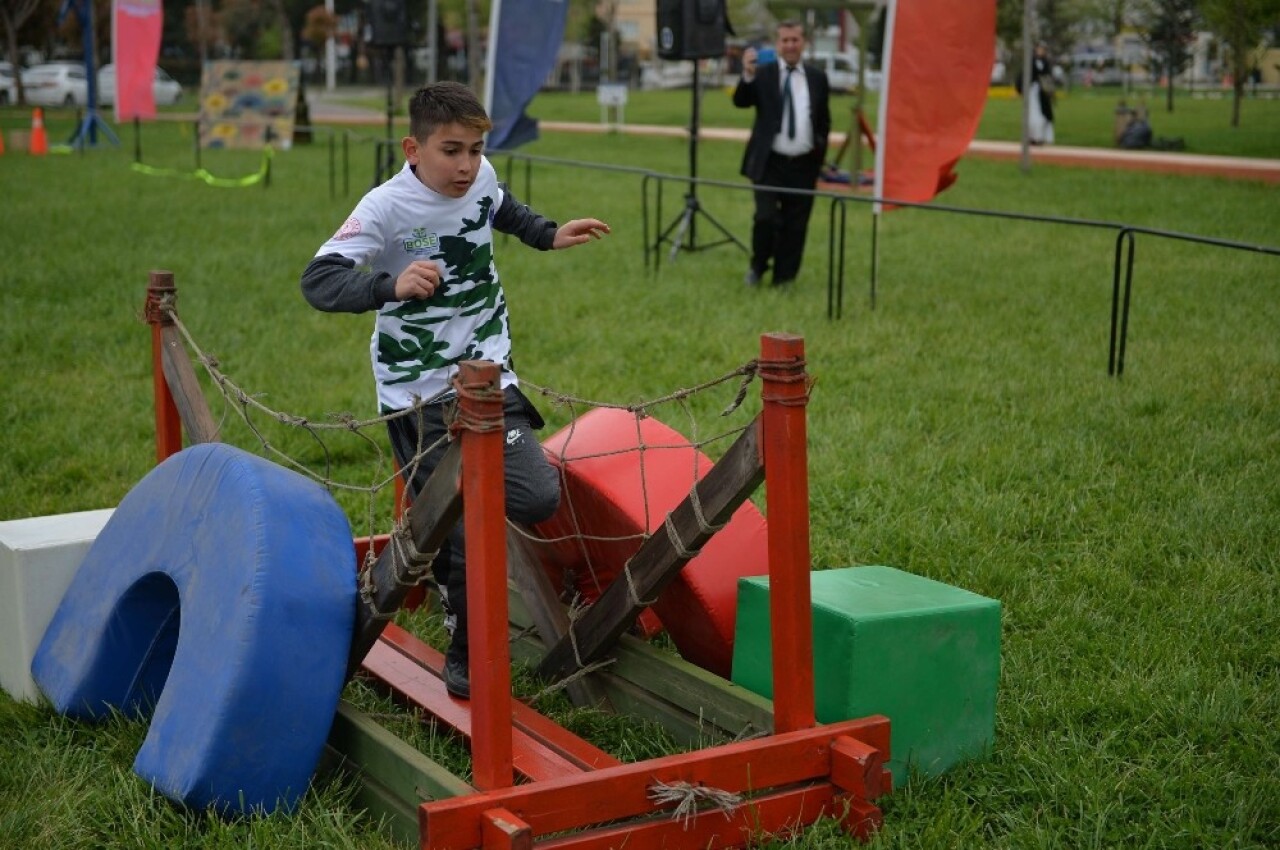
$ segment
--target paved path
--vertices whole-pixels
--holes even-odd
[[[1101,168],[1133,169],[1160,172],[1219,176],[1229,178],[1259,180],[1271,183],[1280,183],[1280,160],[1259,159],[1166,152],[1120,150],[1059,146],[1032,147],[1030,154],[1033,162]],[[1015,142],[995,142],[976,140],[968,148],[971,155],[989,159],[1018,160],[1021,155],[1021,145]],[[595,123],[540,121],[540,127],[547,132],[603,132],[611,129]],[[687,128],[649,125],[622,125],[619,132],[687,138]],[[723,128],[701,128],[700,138],[746,142],[749,132],[745,129]],[[845,133],[833,132],[830,139],[831,146],[837,147],[845,141]]]

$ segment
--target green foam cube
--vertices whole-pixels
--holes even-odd
[[[965,590],[885,566],[863,566],[811,572],[814,649],[815,708],[818,721],[826,723],[883,713],[891,720],[891,767],[896,785],[906,780],[909,769],[927,776],[938,775],[963,760],[985,754],[993,743],[1000,646],[1000,602]],[[731,681],[767,698],[773,697],[768,576],[740,578]]]

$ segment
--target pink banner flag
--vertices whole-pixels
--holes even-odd
[[[115,0],[112,17],[115,96],[114,100],[115,118],[118,123],[136,118],[151,119],[156,115],[154,92],[155,71],[160,47],[163,19],[162,0]]]
[[[876,160],[875,195],[879,198],[925,203],[956,181],[955,166],[971,144],[985,105],[995,53],[995,0],[959,3],[954,0],[893,0],[889,7],[885,37],[884,71],[879,112],[879,143]]]

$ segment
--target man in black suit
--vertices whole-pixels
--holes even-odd
[[[756,114],[740,172],[756,185],[751,264],[745,279],[748,285],[757,286],[773,261],[773,285],[784,286],[795,280],[800,268],[814,196],[774,192],[770,187],[813,190],[825,157],[831,123],[828,80],[824,71],[811,65],[800,64],[805,45],[804,27],[797,21],[784,20],[778,24],[776,35],[777,62],[757,64],[757,50],[749,47],[743,53],[743,74],[733,94],[733,104],[740,108],[755,107]]]

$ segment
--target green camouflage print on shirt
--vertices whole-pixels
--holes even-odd
[[[427,301],[407,301],[387,313],[401,320],[402,338],[379,334],[378,361],[400,377],[385,382],[389,385],[415,382],[427,371],[445,368],[467,359],[485,359],[478,344],[502,333],[507,321],[505,302],[498,301],[501,290],[493,273],[491,243],[477,245],[459,235],[440,237],[440,252],[429,258],[442,261],[445,268],[445,285]],[[437,341],[433,328],[458,316],[478,316],[490,311],[494,314],[477,328],[465,352],[453,359],[442,354],[446,344]],[[478,230],[486,223],[492,200],[485,198],[479,203],[480,215],[475,220],[463,219],[463,233]],[[475,285],[464,288],[457,284],[469,280]]]

